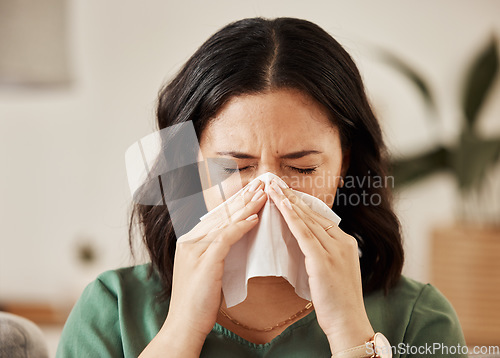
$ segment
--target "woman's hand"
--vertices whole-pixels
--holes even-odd
[[[315,212],[288,188],[282,186],[273,180],[271,184],[270,196],[282,214],[305,256],[305,266],[308,274],[312,300],[316,311],[318,323],[328,338],[332,353],[363,344],[372,337],[374,333],[366,314],[362,292],[362,285],[357,242],[353,237],[347,234],[331,221]],[[323,229],[333,224],[335,225],[327,231]]]
[[[177,239],[174,263],[172,291],[168,315],[164,324],[159,333],[141,355],[143,357],[165,354],[167,348],[170,356],[177,356],[173,351],[181,352],[181,357],[198,356],[206,337],[215,324],[221,301],[222,278],[224,270],[224,260],[233,244],[258,223],[258,214],[267,199],[263,189],[262,181],[256,181],[251,187],[247,186],[236,196],[220,209],[203,219],[189,232]]]

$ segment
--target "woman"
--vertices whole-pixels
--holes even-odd
[[[244,184],[266,172],[272,172],[282,178],[287,185],[273,185],[267,196],[262,190],[263,184],[246,188],[244,195],[228,204],[230,219],[215,215],[194,225],[199,216],[191,215],[193,208],[184,207],[185,233],[177,240],[167,206],[135,204],[131,220],[138,219],[153,264],[106,272],[87,287],[67,321],[58,351],[58,356],[199,357],[350,357],[357,350],[359,356],[371,356],[375,347],[382,358],[389,355],[381,349],[388,348],[395,357],[425,356],[424,347],[434,343],[453,348],[465,343],[454,309],[432,285],[425,285],[402,276],[403,252],[398,220],[392,211],[389,187],[380,184],[380,178],[386,178],[386,153],[379,125],[368,103],[359,73],[351,58],[335,40],[318,26],[303,20],[288,18],[267,19],[255,18],[230,23],[206,41],[187,62],[178,74],[160,93],[157,114],[159,130],[192,120],[200,143],[198,157],[231,159],[238,167],[225,169],[230,172],[237,171]],[[293,287],[281,277],[257,277],[249,280],[247,298],[241,304],[228,308],[220,291],[225,259],[231,246],[259,222],[257,215],[267,200],[272,200],[280,211],[304,254],[313,305],[295,294]],[[296,196],[289,187],[313,195],[322,200],[342,218],[340,228],[313,211]],[[207,189],[204,193],[206,209],[210,211],[223,201]],[[172,180],[166,191],[183,190],[182,182]],[[319,185],[312,178],[334,178],[326,185]],[[383,333],[393,347],[379,343]],[[237,192],[228,183],[228,194]]]

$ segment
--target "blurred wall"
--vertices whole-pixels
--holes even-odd
[[[471,57],[492,33],[500,34],[500,3],[496,1],[458,1],[454,0],[426,2],[378,1],[257,1],[247,2],[223,1],[204,2],[152,0],[142,3],[112,0],[102,1],[70,0],[68,13],[69,41],[75,81],[71,87],[50,89],[0,88],[0,226],[0,300],[48,300],[60,302],[77,298],[85,284],[101,271],[130,264],[127,237],[127,215],[130,199],[124,167],[124,153],[128,146],[153,130],[155,97],[161,84],[175,73],[182,64],[209,35],[230,21],[253,16],[290,16],[304,18],[315,22],[331,33],[352,54],[362,71],[370,97],[381,120],[391,151],[398,154],[413,152],[430,145],[438,138],[453,140],[459,128],[460,114],[458,104],[461,76]],[[428,234],[431,227],[454,219],[456,199],[454,183],[445,176],[437,176],[398,194],[397,210],[403,224],[407,251],[405,274],[424,281],[428,280]],[[411,87],[395,72],[374,58],[372,46],[381,46],[400,55],[426,75],[439,99],[441,121],[437,130],[431,130],[424,118],[426,113]],[[96,245],[99,254],[97,264],[87,270],[76,261],[75,245],[81,240],[89,240]],[[500,105],[490,98],[482,126],[486,132],[499,131]],[[495,95],[499,94],[498,82]]]

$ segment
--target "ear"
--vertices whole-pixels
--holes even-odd
[[[345,177],[347,172],[350,165],[350,149],[345,149],[347,150],[343,150],[342,160],[342,164],[341,173],[342,177]]]

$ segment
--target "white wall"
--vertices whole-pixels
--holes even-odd
[[[69,89],[38,90],[0,89],[0,202],[0,299],[46,299],[56,302],[77,297],[86,281],[93,278],[96,272],[129,264],[127,236],[127,211],[130,198],[124,169],[124,152],[129,145],[153,130],[154,106],[157,91],[163,81],[173,75],[194,50],[212,33],[230,21],[253,16],[291,16],[304,18],[317,23],[338,39],[355,58],[363,72],[370,95],[381,118],[391,149],[399,153],[406,153],[431,144],[436,135],[429,131],[421,104],[413,98],[411,87],[371,55],[369,46],[383,46],[402,56],[426,74],[440,100],[443,123],[437,135],[449,140],[458,132],[458,90],[462,72],[472,55],[491,33],[500,34],[500,3],[496,1],[458,1],[454,0],[426,2],[378,1],[255,1],[251,2],[221,1],[206,2],[151,0],[144,2],[123,1],[70,0],[70,42],[76,83]],[[400,194],[397,207],[405,230],[407,253],[406,274],[427,281],[428,232],[434,225],[453,219],[455,199],[453,181],[438,176]],[[90,237],[96,242],[102,254],[100,263],[90,274],[82,271],[74,262],[74,245],[79,236]],[[492,100],[484,116],[486,127],[499,133],[499,105]]]

